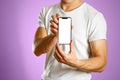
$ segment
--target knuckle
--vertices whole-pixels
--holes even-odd
[[[54,20],[50,20],[50,23],[54,22],[52,21]]]
[[[51,25],[54,25],[54,21],[53,22],[52,20]]]
[[[54,26],[50,25],[50,29],[51,28]]]
[[[53,20],[55,23],[58,23],[57,17],[55,16],[54,15]]]
[[[50,16],[53,18],[54,16],[55,15]]]
[[[53,22],[55,18],[55,15],[52,16]]]

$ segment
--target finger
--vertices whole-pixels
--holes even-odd
[[[60,15],[58,12],[56,15],[57,19],[61,16]]]
[[[56,47],[56,48],[59,54],[60,54],[63,59],[67,58],[66,57],[66,56],[62,49],[61,49],[59,44],[57,42]]]
[[[73,40],[71,40],[70,45],[70,51],[71,53],[74,49],[74,45]]]
[[[63,59],[60,54],[59,54],[57,50],[55,50],[55,54],[59,60],[63,60]]]
[[[57,34],[58,32],[58,30],[52,27],[50,28],[52,29],[50,29],[52,33]]]
[[[54,28],[58,29],[58,25],[54,22],[51,20],[50,22],[53,28]]]
[[[52,15],[52,18],[54,22],[58,24],[58,21],[56,16],[54,15]]]
[[[57,60],[58,62],[63,63],[65,61],[61,58],[63,57],[61,57],[56,54],[60,54],[56,52],[55,51],[54,56]]]
[[[54,56],[59,63],[60,61],[57,56],[56,53],[55,51]]]

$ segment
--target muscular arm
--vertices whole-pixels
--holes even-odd
[[[52,49],[56,42],[56,36],[55,38],[52,34],[48,35],[47,34],[46,29],[43,27],[38,27],[38,28],[35,35],[34,42],[34,52],[36,56],[38,56],[44,53],[46,53]]]
[[[100,72],[104,70],[107,60],[107,49],[106,40],[99,40],[91,42],[90,41],[90,45],[92,56],[92,57],[87,60],[79,60],[77,64],[78,64],[77,67],[78,68],[85,71],[94,72]]]
[[[57,42],[55,54],[54,55],[58,62],[66,64],[76,68],[80,70],[86,71],[89,72],[100,72],[104,70],[107,60],[106,53],[107,55],[107,49],[106,40],[98,40],[96,41],[90,42],[90,46],[92,55],[93,56],[88,59],[84,60],[82,60],[78,59],[76,55],[74,50],[74,46],[73,41],[71,41],[70,48],[70,52],[67,54],[64,53],[60,47],[58,43]]]

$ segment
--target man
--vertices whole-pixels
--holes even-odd
[[[90,72],[102,72],[104,69],[107,61],[106,60],[107,54],[106,33],[106,23],[102,13],[101,13],[86,3],[81,0],[61,0],[61,2],[53,6],[44,8],[40,14],[39,19],[39,26],[37,30],[35,35],[34,46],[34,52],[36,56],[38,56],[44,53],[46,53],[46,58],[45,69],[42,76],[42,80],[89,80],[91,79],[91,75]],[[69,46],[63,45],[62,46],[57,43],[58,33],[58,18],[60,17],[71,17],[72,19],[72,39],[70,44],[70,48],[67,47]]]

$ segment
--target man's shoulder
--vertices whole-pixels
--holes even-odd
[[[85,6],[84,13],[88,16],[86,17],[93,18],[97,15],[100,14],[102,14],[102,13],[92,6],[90,4],[86,3],[86,8]]]
[[[59,3],[57,4],[51,5],[43,7],[44,10],[47,14],[48,11],[55,10],[55,8],[58,8]]]

